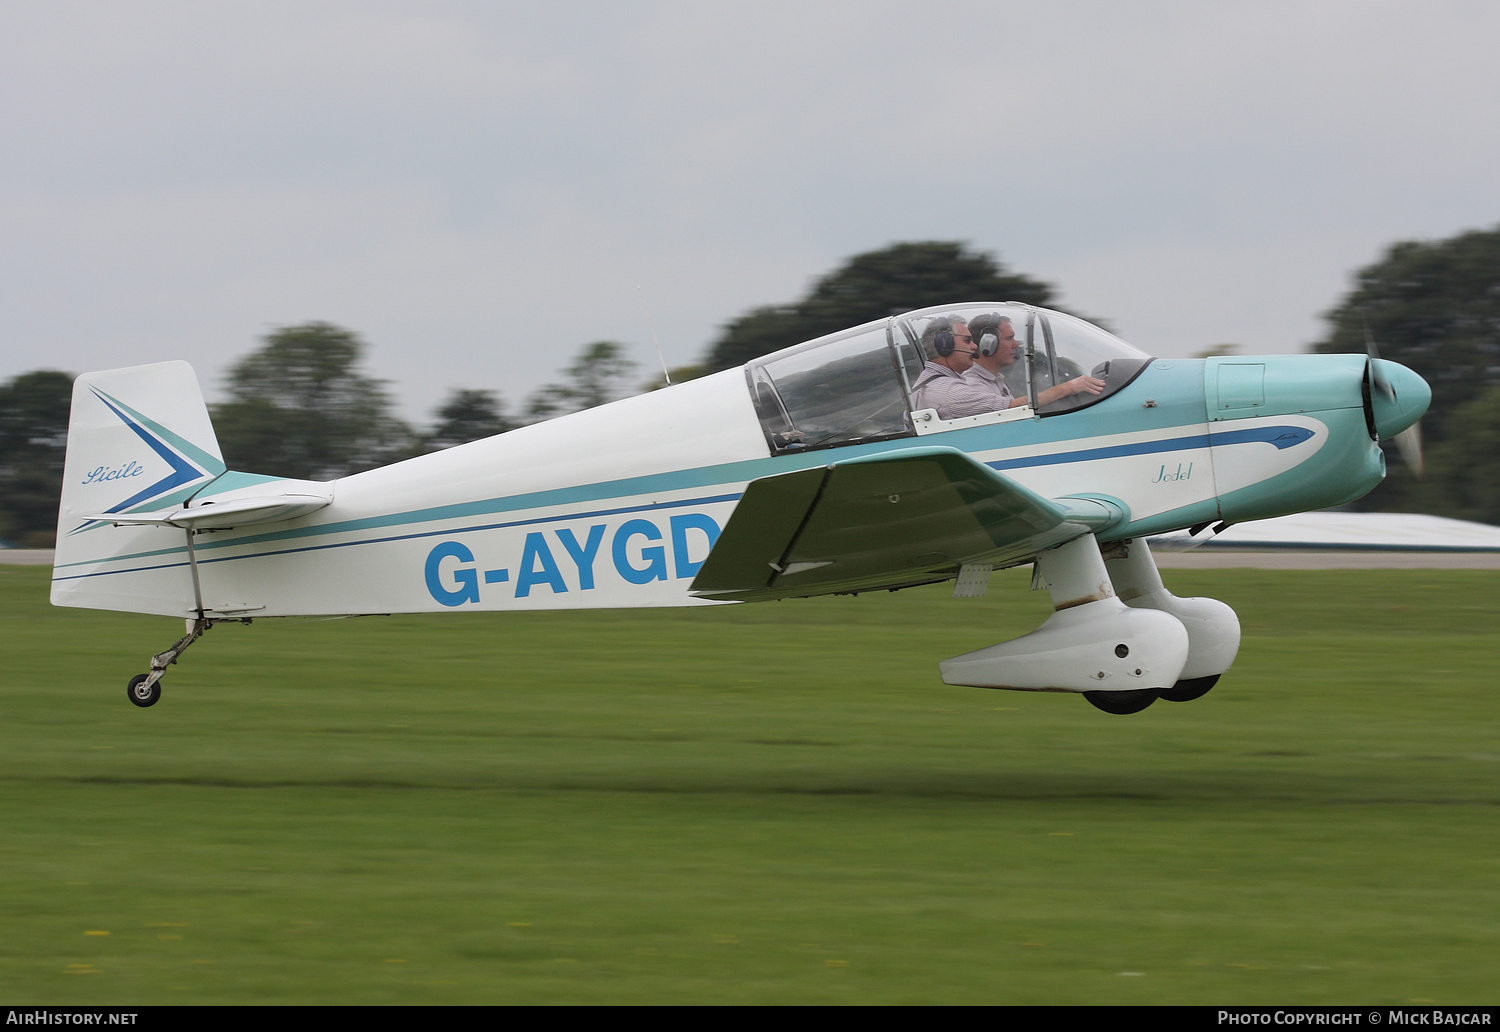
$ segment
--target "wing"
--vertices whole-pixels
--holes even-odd
[[[752,481],[690,588],[693,596],[746,601],[899,587],[950,579],[966,563],[1012,564],[1077,536],[1128,521],[1128,512],[1119,501],[1096,496],[1048,500],[954,448],[923,447],[859,458]]]

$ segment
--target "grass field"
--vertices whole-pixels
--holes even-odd
[[[0,641],[7,670],[0,759],[0,1002],[11,1003],[1301,1003],[1500,1003],[1500,638],[1500,572],[1167,572],[1177,594],[1214,594],[1238,610],[1246,633],[1237,666],[1207,698],[1117,718],[1074,698],[944,687],[936,661],[1032,629],[1047,615],[1046,594],[1025,592],[1026,572],[997,575],[984,600],[950,600],[945,589],[691,611],[408,617],[216,627],[168,674],[162,703],[144,712],[127,703],[124,682],[181,631],[179,621],[51,609],[44,600],[49,569],[0,567]]]

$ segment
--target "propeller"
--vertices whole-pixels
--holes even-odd
[[[1415,423],[1395,436],[1394,440],[1403,460],[1415,474],[1419,480],[1424,479],[1424,465],[1420,427],[1420,423]]]
[[[1388,400],[1395,401],[1395,394],[1394,389],[1378,365],[1379,356],[1377,347],[1367,321],[1362,313],[1361,318],[1365,335],[1367,350],[1370,361],[1368,367],[1373,384],[1381,390]]]
[[[1424,463],[1420,427],[1420,422],[1414,422],[1410,426],[1396,434],[1393,439],[1403,461],[1419,480],[1424,479]],[[1396,391],[1381,366],[1377,347],[1367,321],[1361,314],[1369,359],[1366,368],[1371,390],[1377,390],[1391,403],[1396,403]],[[1371,424],[1373,431],[1374,421],[1372,413]]]

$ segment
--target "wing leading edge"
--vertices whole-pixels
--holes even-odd
[[[749,601],[908,586],[950,579],[964,563],[1010,564],[1089,532],[1128,521],[1128,511],[1114,498],[1046,499],[955,448],[926,447],[843,460],[830,465],[758,479],[750,484],[690,588],[692,595],[713,599]]]

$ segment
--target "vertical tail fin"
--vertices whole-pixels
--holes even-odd
[[[184,361],[171,362],[84,374],[74,384],[51,596],[54,605],[188,616],[194,611],[194,593],[187,563],[185,531],[170,526],[116,526],[97,517],[154,511],[180,504],[226,470],[194,370]]]

